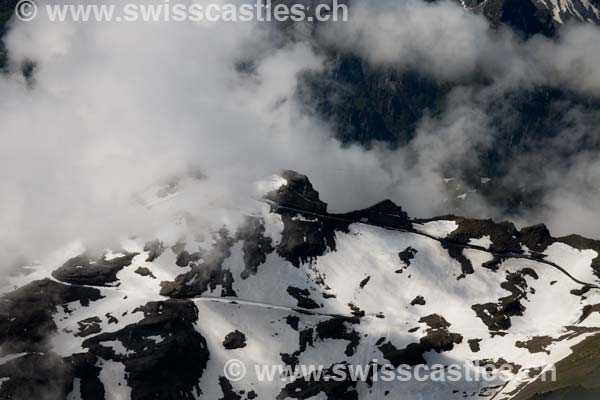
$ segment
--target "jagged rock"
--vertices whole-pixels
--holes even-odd
[[[360,342],[360,335],[350,326],[354,324],[360,324],[360,320],[358,318],[340,317],[335,317],[318,323],[316,329],[317,339],[322,340],[331,339],[346,340],[349,342],[344,353],[348,356],[352,356],[355,352],[356,348]]]
[[[554,241],[547,227],[541,224],[528,227],[522,228],[519,234],[521,243],[526,246],[529,250],[540,253],[544,252]]]
[[[480,351],[480,344],[482,341],[482,339],[469,339],[468,342],[469,347],[472,352],[476,353]]]
[[[297,267],[302,263],[311,262],[329,250],[336,251],[335,231],[347,232],[349,224],[361,222],[388,228],[407,229],[412,227],[409,217],[402,209],[390,200],[386,200],[366,209],[343,214],[327,214],[327,205],[319,200],[319,195],[306,176],[287,170],[282,176],[289,182],[277,190],[266,195],[266,199],[274,202],[274,210],[282,216],[284,227],[281,240],[277,248],[277,253]]]
[[[310,291],[307,289],[301,289],[293,287],[288,287],[287,291],[290,296],[294,297],[297,301],[297,306],[301,308],[308,309],[315,309],[320,307],[320,305],[310,298]]]
[[[104,258],[92,258],[88,255],[84,254],[73,258],[69,260],[62,266],[52,273],[53,277],[60,281],[72,284],[99,286],[107,286],[117,282],[117,273],[127,266],[130,265],[133,259],[138,253],[130,253],[123,256],[107,260]]]
[[[448,241],[444,240],[442,242],[442,246],[448,251],[448,255],[455,260],[460,264],[462,273],[459,278],[463,278],[467,275],[474,273],[474,269],[472,264],[470,260],[463,253],[463,247],[454,244]]]
[[[0,400],[65,399],[72,388],[72,383],[74,376],[73,367],[56,354],[52,353],[30,353],[17,358],[0,365],[0,376],[4,380],[0,386]]]
[[[202,252],[198,252],[190,253],[186,250],[183,250],[177,254],[176,263],[177,266],[182,267],[187,267],[190,263],[194,262],[195,263],[202,260],[203,256]]]
[[[287,384],[277,396],[275,400],[294,399],[311,399],[323,393],[326,400],[358,400],[359,398],[356,389],[357,382],[350,379],[350,373],[345,374],[346,380],[332,379],[339,376],[335,371],[333,366],[324,370],[322,379],[316,381],[310,378],[304,377],[295,380],[291,383]]]
[[[223,342],[223,347],[228,350],[243,348],[246,346],[246,336],[241,332],[236,330],[227,334]]]
[[[162,254],[166,248],[162,242],[158,240],[156,240],[146,243],[143,249],[144,251],[149,253],[146,262],[152,262],[162,255]]]
[[[86,306],[102,297],[99,290],[93,288],[62,284],[48,279],[35,281],[3,296],[0,300],[0,341],[4,351],[20,352],[25,351],[43,351],[48,337],[51,333],[55,332],[57,328],[52,316],[60,305],[68,311],[67,303],[78,302],[82,305]]]
[[[258,266],[266,261],[266,256],[274,251],[271,238],[265,236],[265,231],[264,222],[257,218],[252,217],[248,217],[243,225],[241,226],[236,235],[236,239],[243,241],[242,249],[243,253],[243,259],[245,268],[241,275],[241,279],[246,279],[251,275],[256,275]]]
[[[276,190],[265,195],[265,198],[276,203],[278,207],[289,207],[293,210],[298,209],[304,211],[313,212],[319,214],[325,214],[327,211],[327,204],[321,201],[319,197],[319,193],[315,190],[307,177],[291,170],[287,170],[282,172],[281,176],[288,182]]]
[[[459,334],[449,332],[450,324],[441,316],[434,314],[422,318],[419,322],[426,323],[429,327],[426,336],[422,337],[418,343],[412,343],[403,349],[398,349],[389,341],[378,345],[379,350],[383,353],[384,357],[396,368],[401,365],[407,365],[414,366],[427,363],[422,355],[430,351],[435,351],[439,353],[452,350],[455,344],[462,344],[463,337]]]
[[[127,373],[127,381],[132,390],[131,395],[132,400],[144,400],[150,398],[160,400],[192,400],[194,388],[200,391],[198,384],[207,365],[210,355],[206,341],[202,335],[197,332],[194,325],[198,319],[198,311],[193,302],[179,300],[170,300],[158,302],[151,302],[134,311],[143,313],[144,317],[140,322],[129,325],[115,332],[104,333],[85,340],[83,346],[93,354],[104,359],[122,362]],[[120,341],[127,351],[124,353],[116,351],[105,342]],[[158,341],[154,337],[161,337]]]
[[[156,279],[156,277],[154,275],[148,268],[144,267],[138,267],[134,272],[139,275],[142,276],[146,277],[150,277],[154,279]]]
[[[476,314],[488,327],[490,331],[500,331],[509,329],[511,326],[511,317],[524,315],[525,307],[521,301],[527,299],[527,292],[528,286],[525,277],[528,276],[534,279],[538,279],[537,273],[529,268],[524,268],[517,272],[507,274],[506,281],[501,284],[501,287],[511,293],[510,295],[499,299],[498,303],[477,304],[472,307]]]
[[[406,268],[410,267],[412,261],[418,252],[417,250],[411,247],[409,247],[404,250],[398,254],[399,258]]]
[[[101,322],[100,318],[96,317],[91,317],[78,322],[79,327],[79,331],[76,336],[84,337],[101,332],[100,324]]]
[[[210,289],[212,291],[216,290],[217,286],[221,286],[221,296],[226,297],[235,297],[236,294],[232,287],[234,280],[233,276],[230,270],[223,268],[223,263],[231,254],[231,248],[236,241],[231,238],[226,230],[222,229],[218,234],[215,242],[210,252],[203,257],[198,264],[192,262],[188,265],[192,268],[189,272],[180,275],[172,282],[165,281],[161,283],[160,295],[176,298],[189,298],[201,295]]]
[[[408,229],[412,227],[412,224],[407,213],[402,210],[402,208],[390,200],[385,200],[365,209],[334,216],[356,222],[362,222],[372,225],[395,229]]]
[[[423,296],[417,296],[416,298],[411,301],[410,305],[412,306],[421,305],[421,306],[426,304],[426,302]]]
[[[233,387],[230,381],[226,378],[222,376],[220,377],[219,378],[219,385],[223,394],[223,397],[219,398],[219,400],[242,400],[242,396],[234,391]]]

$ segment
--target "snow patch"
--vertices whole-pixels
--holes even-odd
[[[488,235],[487,235],[477,239],[474,238],[470,239],[469,244],[473,246],[477,246],[482,247],[488,250],[493,243],[490,236]]]
[[[428,222],[424,224],[414,224],[414,227],[419,231],[428,234],[437,238],[444,238],[454,231],[459,227],[456,221],[450,220],[440,220]]]

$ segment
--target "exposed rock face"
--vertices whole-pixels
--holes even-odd
[[[135,271],[138,275],[146,277],[151,277],[152,279],[156,279],[156,277],[154,275],[148,268],[144,267],[138,267]]]
[[[399,253],[399,257],[400,259],[404,264],[407,269],[410,265],[415,256],[418,252],[417,250],[411,247],[406,248],[406,249]]]
[[[281,177],[287,181],[286,185],[282,186],[274,192],[266,194],[266,198],[275,202],[280,208],[288,207],[318,214],[325,214],[327,211],[327,204],[321,201],[319,197],[319,193],[315,190],[307,177],[294,171],[287,170],[282,172]]]
[[[489,327],[490,331],[500,331],[509,329],[511,325],[511,317],[524,315],[525,307],[521,300],[527,300],[528,290],[528,285],[525,278],[528,276],[534,279],[538,279],[537,273],[529,268],[525,268],[517,272],[508,274],[505,281],[501,285],[502,288],[510,292],[511,294],[498,300],[498,303],[477,304],[472,306],[478,317]]]
[[[507,222],[503,222],[497,223],[491,220],[479,220],[456,217],[452,217],[458,223],[458,228],[447,236],[448,241],[456,242],[460,244],[468,244],[472,238],[481,238],[486,235],[490,237],[492,243],[489,250],[499,253],[518,253],[522,252],[520,241],[517,237],[519,234],[513,223]]]
[[[411,223],[407,213],[403,211],[401,207],[388,199],[366,209],[340,215],[338,217],[348,220],[366,223],[371,225],[394,229],[408,229],[412,227],[412,223]]]
[[[43,351],[46,345],[46,340],[51,333],[55,332],[57,328],[52,315],[58,311],[59,306],[68,311],[67,303],[78,302],[84,306],[88,306],[91,302],[101,298],[100,291],[94,288],[66,285],[47,279],[35,281],[3,296],[0,300],[0,342],[3,352]]]
[[[318,340],[335,339],[347,340],[349,342],[344,353],[348,356],[353,355],[360,340],[360,336],[352,327],[353,324],[359,323],[359,319],[355,318],[347,318],[337,317],[319,323],[316,328],[316,332]]]
[[[235,242],[226,230],[221,230],[217,235],[215,242],[210,253],[204,257],[192,258],[189,261],[190,271],[184,274],[179,275],[174,282],[162,282],[160,294],[166,296],[176,298],[189,298],[201,295],[209,290],[213,291],[217,289],[217,286],[221,286],[221,296],[228,297],[235,297],[236,295],[232,287],[233,281],[233,276],[229,270],[223,268],[223,263],[231,254],[231,248]]]
[[[555,35],[563,23],[573,21],[600,23],[600,14],[598,4],[593,4],[586,0],[569,0],[558,2],[550,0],[468,0],[464,5],[486,16],[494,26],[507,25],[528,36],[540,33],[550,36]]]
[[[284,229],[282,235],[282,239],[277,247],[277,253],[297,267],[302,263],[309,262],[324,254],[328,250],[335,250],[336,246],[335,241],[335,228],[338,223],[332,220],[310,217],[303,217],[302,214],[285,211],[280,211],[284,225]]]
[[[296,399],[310,399],[320,394],[324,395],[326,400],[359,400],[358,392],[355,390],[357,382],[353,381],[348,378],[343,381],[332,379],[338,376],[334,371],[334,365],[332,367],[324,371],[324,376],[329,376],[329,378],[316,381],[307,377],[298,379],[284,387],[280,394],[276,398],[276,400],[284,400],[289,398]],[[346,377],[350,376],[347,373]]]
[[[96,317],[92,317],[85,319],[78,322],[79,327],[79,331],[75,336],[85,337],[90,335],[99,333],[101,332],[100,323],[102,322],[100,318]]]
[[[339,226],[339,222],[331,219],[324,219],[319,217],[327,214],[327,205],[320,200],[318,192],[314,189],[307,177],[292,171],[283,171],[282,176],[288,183],[273,192],[264,195],[266,199],[274,202],[275,211],[281,215],[284,225],[284,230],[282,234],[282,239],[277,247],[277,253],[297,267],[302,263],[310,261],[323,254],[329,249],[335,249],[335,229]]]
[[[429,327],[426,332],[426,335],[421,338],[419,342],[410,344],[405,349],[397,349],[391,342],[379,343],[379,349],[387,360],[395,367],[402,365],[407,365],[414,366],[427,363],[423,357],[424,354],[430,351],[435,351],[439,353],[453,349],[455,344],[462,343],[463,338],[460,334],[448,332],[450,325],[443,317],[434,314],[422,318],[419,322],[426,323]]]
[[[246,336],[241,332],[235,329],[235,331],[228,333],[223,342],[223,347],[228,350],[231,350],[240,348],[244,348],[246,345]]]
[[[198,319],[198,310],[192,302],[175,300],[162,302],[150,302],[135,312],[143,312],[144,318],[139,322],[125,327],[117,332],[103,333],[86,340],[83,344],[91,353],[104,359],[122,362],[128,375],[128,383],[132,390],[130,398],[142,400],[151,398],[165,400],[175,399],[192,400],[194,391],[201,392],[198,383],[211,356],[205,338],[195,330],[194,325]],[[115,349],[111,344],[119,341],[126,351]]]
[[[246,279],[251,275],[256,275],[258,266],[266,261],[266,256],[274,251],[271,238],[265,236],[265,231],[264,222],[257,218],[248,217],[245,224],[239,229],[236,235],[236,239],[243,241],[243,248],[245,271],[241,274],[242,279]]]
[[[410,304],[413,306],[421,305],[421,306],[426,304],[426,302],[423,296],[418,296],[413,299]]]
[[[545,7],[536,0],[486,0],[473,8],[478,12],[480,12],[490,20],[493,26],[507,25],[519,32],[525,35],[530,36],[539,33],[549,36],[555,35],[559,24],[554,18],[552,7]]]
[[[459,262],[461,269],[462,273],[459,278],[463,278],[467,275],[474,273],[474,269],[472,264],[470,260],[463,254],[463,248],[456,245],[448,241],[444,241],[442,245],[448,252],[449,256]]]
[[[577,235],[571,235],[557,238],[552,236],[545,225],[540,224],[518,230],[511,222],[502,222],[498,223],[491,220],[482,220],[459,217],[451,215],[428,220],[422,220],[418,222],[442,220],[451,220],[457,222],[458,228],[452,232],[442,240],[444,247],[448,249],[451,256],[459,261],[463,258],[461,249],[451,249],[457,246],[482,247],[470,242],[488,236],[492,244],[486,249],[494,254],[495,258],[486,264],[486,268],[495,269],[507,257],[524,254],[529,251],[531,257],[542,260],[546,257],[543,253],[552,245],[556,243],[561,243],[580,250],[586,249],[595,251],[598,255],[591,261],[591,267],[600,279],[600,240],[587,239]]]
[[[287,291],[289,295],[297,300],[298,307],[308,309],[315,309],[320,307],[320,305],[310,298],[310,291],[307,289],[301,289],[294,287],[288,287]]]
[[[22,400],[31,399],[64,399],[71,390],[74,376],[74,368],[57,355],[52,353],[31,353],[9,361],[4,364],[0,365],[0,376],[10,378],[0,386],[0,399]],[[103,388],[97,393],[103,397],[96,397],[104,399]]]
[[[137,253],[134,253],[110,259],[100,258],[96,259],[84,254],[73,258],[69,260],[62,266],[52,273],[53,277],[63,282],[73,284],[97,286],[106,286],[117,282],[117,273],[130,264]]]
[[[143,249],[144,251],[148,252],[148,256],[146,260],[147,262],[151,262],[158,258],[164,252],[165,248],[164,244],[158,240],[157,240],[146,243]]]
[[[328,214],[327,205],[319,200],[319,196],[306,176],[290,171],[286,171],[281,175],[288,181],[287,185],[282,186],[276,191],[267,194],[264,198],[274,202],[274,210],[281,215],[284,225],[282,239],[277,247],[278,254],[296,266],[315,259],[329,250],[336,251],[335,236],[336,231],[346,232],[350,224],[354,222],[360,222],[393,229],[407,229],[412,226],[407,214],[398,206],[390,200],[386,200],[366,209],[343,214]]]

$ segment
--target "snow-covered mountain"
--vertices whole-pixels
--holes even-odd
[[[553,238],[543,225],[517,230],[512,224],[450,216],[415,221],[390,200],[366,209],[344,214],[330,214],[306,176],[287,171],[258,185],[264,196],[259,210],[234,231],[190,232],[190,236],[174,242],[130,240],[100,256],[68,249],[11,277],[0,301],[0,399],[344,399],[525,399],[549,388],[534,382],[553,364],[561,365],[572,356],[572,346],[584,346],[600,329],[600,242],[576,236]],[[251,372],[238,382],[225,378],[224,365],[231,359],[243,361],[250,372],[254,365],[323,365],[327,370],[341,364],[354,365],[383,364],[416,366],[436,364],[487,364],[511,366],[510,375],[521,380],[435,382],[296,380],[262,381]]]
[[[466,8],[483,13],[495,24],[505,23],[529,34],[541,33],[553,34],[560,26],[569,21],[600,23],[600,4],[593,0],[457,0]]]

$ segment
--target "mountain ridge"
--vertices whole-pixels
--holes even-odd
[[[83,254],[66,260],[62,266],[38,265],[32,274],[15,278],[12,285],[20,287],[0,297],[0,342],[2,350],[0,398],[23,399],[55,388],[55,398],[109,399],[119,395],[134,399],[193,399],[310,398],[319,393],[326,399],[390,399],[401,388],[379,382],[343,382],[332,385],[302,379],[295,382],[261,382],[252,377],[234,383],[223,376],[223,363],[232,356],[251,365],[253,352],[261,352],[261,362],[285,365],[359,363],[372,357],[397,366],[489,360],[511,362],[515,371],[532,371],[523,386],[509,381],[503,385],[462,382],[431,387],[431,399],[474,398],[513,399],[542,372],[535,367],[543,360],[553,363],[573,357],[568,347],[583,346],[600,332],[598,305],[600,242],[578,237],[554,238],[543,224],[518,230],[512,224],[450,216],[413,220],[389,199],[365,210],[332,215],[306,176],[289,170],[263,184],[266,203],[261,216],[253,215],[233,234],[223,229],[207,236],[173,243],[124,243],[124,249],[97,257]],[[403,382],[402,399],[416,398],[423,389]],[[28,365],[40,364],[39,377],[28,375]],[[549,301],[559,295],[564,299],[549,312]],[[141,274],[142,267],[153,274]],[[107,274],[93,273],[106,268]]]

